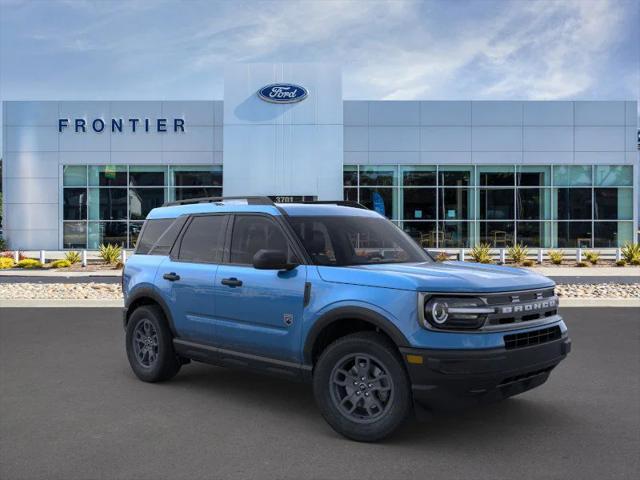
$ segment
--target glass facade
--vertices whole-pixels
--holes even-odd
[[[346,165],[344,169],[344,199],[356,201],[388,217],[426,248],[447,248],[470,247],[481,241],[497,248],[523,243],[530,247],[558,248],[567,247],[603,248],[620,246],[633,239],[633,173],[631,165],[418,165],[390,165],[368,166]]]
[[[116,165],[68,165],[63,167],[63,247],[71,249],[80,248],[97,249],[101,243],[113,243],[129,248],[134,248],[144,220],[149,211],[167,201],[222,195],[222,166]]]

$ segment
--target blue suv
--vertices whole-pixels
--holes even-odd
[[[559,313],[553,283],[550,279],[521,269],[461,262],[438,263],[387,218],[351,202],[273,203],[268,197],[244,198],[209,198],[171,204],[150,211],[142,230],[135,253],[126,264],[123,276],[127,357],[134,372],[143,381],[154,382],[172,379],[184,364],[195,361],[230,367],[243,367],[312,383],[320,413],[337,432],[357,441],[376,441],[390,434],[411,414],[502,399],[541,385],[571,349],[566,327]]]

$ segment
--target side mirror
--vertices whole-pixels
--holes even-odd
[[[296,264],[287,262],[287,252],[280,250],[273,250],[261,249],[253,256],[253,265],[255,269],[270,270],[291,270],[297,266]]]

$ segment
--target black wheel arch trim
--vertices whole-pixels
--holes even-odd
[[[174,337],[177,336],[170,310],[164,299],[162,297],[156,290],[151,287],[140,287],[131,294],[127,296],[124,308],[124,324],[125,328],[132,311],[130,308],[136,301],[144,298],[148,298],[158,304],[162,310],[167,321],[171,332]]]
[[[410,346],[409,342],[401,331],[386,317],[374,311],[364,307],[349,306],[345,307],[339,307],[324,314],[316,321],[306,337],[304,345],[303,354],[304,363],[308,365],[313,365],[313,360],[312,355],[314,344],[323,330],[330,325],[336,322],[348,320],[361,320],[372,324],[390,337],[397,347],[401,348]]]

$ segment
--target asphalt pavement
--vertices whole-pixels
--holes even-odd
[[[186,365],[174,380],[160,384],[143,384],[132,375],[125,357],[119,309],[4,309],[0,309],[0,478],[7,479],[256,479],[514,479],[597,479],[640,478],[640,309],[569,308],[563,311],[572,336],[573,350],[542,387],[497,404],[437,416],[427,423],[410,422],[386,442],[375,444],[354,443],[339,436],[320,417],[309,386],[252,374],[198,364]]]

